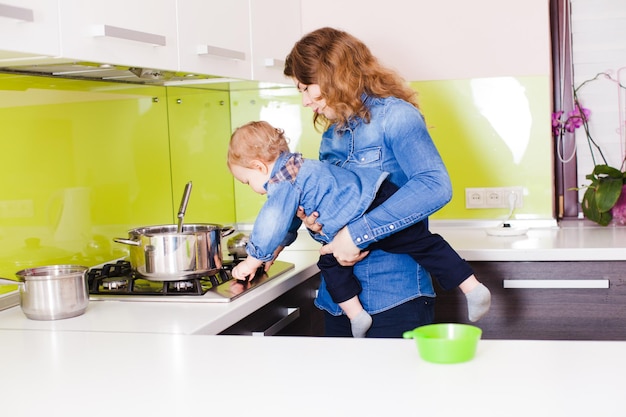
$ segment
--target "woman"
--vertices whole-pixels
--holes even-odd
[[[365,309],[374,319],[366,337],[401,337],[404,331],[433,322],[435,293],[429,274],[407,255],[389,253],[378,250],[369,253],[360,251],[374,242],[419,222],[427,222],[428,217],[450,201],[453,192],[446,168],[428,132],[416,100],[416,93],[394,72],[381,66],[366,45],[348,33],[331,28],[322,28],[308,34],[296,43],[286,59],[284,74],[293,79],[302,95],[303,106],[313,109],[315,126],[324,128],[320,150],[320,160],[354,170],[367,167],[389,172],[389,179],[401,188],[380,206],[342,229],[331,243],[323,247],[322,254],[332,253],[343,265],[352,265],[362,287],[359,297]],[[315,304],[325,312],[325,329],[328,336],[351,336],[349,320],[332,300],[323,281]],[[471,303],[470,295],[478,296],[481,318],[489,308],[490,296],[489,291],[472,276],[459,284]],[[315,224],[316,213],[301,213],[308,227],[315,233],[321,229]]]

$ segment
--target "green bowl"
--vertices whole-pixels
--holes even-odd
[[[436,363],[457,363],[469,361],[474,357],[478,343],[482,334],[482,330],[475,326],[465,324],[449,323],[442,324],[434,324],[422,326],[410,331],[404,332],[403,337],[408,339],[411,338],[415,339],[418,351],[422,359],[429,362]]]

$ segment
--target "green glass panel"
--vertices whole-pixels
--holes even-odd
[[[546,76],[530,77],[504,77],[458,80],[415,82],[411,84],[418,92],[421,107],[431,134],[448,168],[452,182],[454,196],[450,203],[431,217],[435,219],[494,219],[506,217],[509,210],[504,208],[486,209],[465,209],[465,188],[504,187],[522,186],[525,190],[523,207],[515,209],[516,218],[535,219],[552,219],[554,203],[553,194],[553,159],[550,117],[550,79]]]
[[[159,87],[0,74],[0,123],[2,127],[0,162],[3,166],[2,183],[0,190],[0,275],[11,277],[18,269],[49,264],[74,263],[90,266],[127,255],[128,247],[112,241],[113,237],[126,237],[128,228],[172,221],[172,200],[165,88]]]
[[[171,145],[171,161],[174,196],[174,214],[178,212],[186,183],[192,181],[192,189],[185,217],[185,223],[201,223],[230,224],[235,222],[235,214],[233,180],[226,163],[227,146],[230,135],[230,109],[228,92],[179,87],[168,87],[169,129]]]
[[[232,124],[233,129],[250,121],[259,120],[264,120],[270,123],[275,127],[283,129],[290,142],[290,150],[303,153],[305,157],[317,159],[321,134],[313,129],[312,122],[312,111],[301,106],[301,94],[292,86],[280,88],[263,88],[251,90],[231,91]],[[256,216],[266,198],[253,192],[250,187],[235,181],[235,194],[237,221],[241,223],[253,223]]]

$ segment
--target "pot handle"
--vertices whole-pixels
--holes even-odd
[[[17,281],[13,280],[4,278],[0,278],[0,285],[23,285],[24,283],[25,282]]]
[[[134,246],[141,246],[141,243],[142,242],[133,240],[120,238],[113,238],[113,239],[115,242],[129,245]]]
[[[221,236],[222,238],[230,235],[235,232],[235,228],[232,226],[225,226],[221,228]]]

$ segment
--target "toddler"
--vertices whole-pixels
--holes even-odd
[[[291,153],[284,132],[263,121],[249,123],[236,129],[231,138],[228,151],[228,166],[234,177],[243,184],[247,184],[258,194],[267,195],[267,200],[258,214],[246,249],[248,257],[233,269],[233,277],[242,280],[252,276],[261,265],[274,259],[275,254],[295,240],[301,221],[296,215],[298,208],[303,206],[305,213],[318,212],[322,231],[312,236],[323,244],[330,243],[338,232],[353,220],[381,204],[398,189],[386,178],[388,174],[375,169],[364,168],[353,171],[315,160],[305,159],[298,153]],[[394,253],[407,253],[435,277],[444,289],[452,289],[462,284],[468,303],[469,320],[478,321],[490,308],[491,295],[488,289],[476,279],[471,268],[449,245],[442,237],[429,231],[424,222],[419,222],[369,246],[368,250],[379,249]],[[349,318],[353,337],[364,337],[372,322],[371,316],[365,311],[358,298],[361,288],[350,267],[341,266],[331,254],[321,255],[318,264],[330,295]]]

